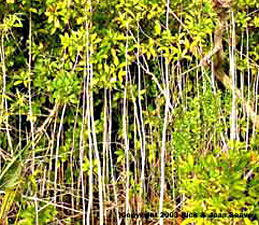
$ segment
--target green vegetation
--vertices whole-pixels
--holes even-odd
[[[84,225],[134,224],[259,225],[259,124],[258,105],[259,63],[259,3],[255,0],[163,0],[0,0],[0,220],[0,224],[31,225],[59,224]],[[138,217],[125,219],[125,214],[153,213],[155,216],[146,219]],[[216,212],[218,216],[201,217]]]

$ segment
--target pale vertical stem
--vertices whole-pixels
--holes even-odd
[[[244,102],[244,74],[242,70],[240,73],[241,92],[242,101],[243,109],[243,113],[245,113],[246,109],[245,111],[246,106]],[[241,62],[243,59],[243,48],[244,36],[244,32],[242,32],[241,37],[241,42],[240,57]]]
[[[111,144],[109,144],[109,150],[110,162],[111,168],[112,184],[113,188],[114,196],[116,207],[116,212],[117,224],[119,225],[120,223],[119,215],[118,200],[117,196],[118,196],[116,189],[116,183],[115,179],[114,172],[113,160],[111,150]],[[109,90],[109,143],[111,143],[112,139],[112,106],[112,97],[111,90]]]
[[[104,88],[104,102],[103,115],[104,119],[102,120],[104,120],[103,125],[103,171],[103,175],[105,174],[105,170],[106,164],[105,159],[107,143],[107,88]],[[103,176],[103,183],[104,185],[105,180],[105,176]],[[103,188],[105,194],[105,192],[104,187],[103,185]]]
[[[103,225],[103,214],[104,216],[103,209],[103,192],[102,179],[101,164],[99,155],[97,139],[95,129],[94,110],[92,82],[93,78],[93,67],[91,63],[90,62],[90,58],[92,53],[91,50],[91,44],[89,38],[89,29],[87,29],[87,68],[89,80],[88,81],[89,88],[87,90],[87,95],[88,93],[87,99],[89,102],[89,109],[91,124],[90,122],[91,128],[94,151],[95,153],[95,158],[97,159],[98,187],[99,207],[99,225]]]
[[[89,98],[87,98],[87,117],[88,117],[87,121],[88,127],[89,151],[89,191],[88,193],[89,197],[87,211],[86,220],[86,224],[89,225],[91,224],[90,219],[91,210],[92,206],[93,198],[93,168],[92,151],[92,140],[90,126],[91,126],[90,119],[90,115],[89,110],[90,112],[89,102]],[[81,169],[81,170],[83,174],[83,169]],[[83,179],[82,177],[82,181],[83,183]],[[81,194],[84,195],[84,193]],[[88,85],[87,86],[88,88]]]
[[[38,202],[36,198],[34,199],[35,209],[35,224],[38,225],[39,225],[39,219],[38,206]]]
[[[137,205],[137,213],[141,212],[143,205],[143,194],[145,191],[145,163],[146,159],[145,140],[145,134],[142,109],[141,98],[140,91],[141,93],[141,76],[140,59],[139,61],[140,53],[139,49],[138,47],[137,53],[137,57],[138,77],[138,100],[139,112],[139,116],[138,118],[137,110],[137,106],[134,100],[134,112],[135,116],[134,123],[134,129],[135,131],[135,125],[137,122],[137,127],[140,141],[141,155],[141,166],[140,185],[141,187],[139,196],[136,197],[141,199],[137,199],[138,204]],[[139,32],[138,31],[137,38],[138,44],[140,44],[139,36]],[[137,171],[137,160],[135,163],[135,171]],[[137,157],[137,152],[135,147],[135,154]],[[134,134],[137,136],[137,132],[134,131]],[[141,220],[137,220],[138,225]],[[137,174],[135,174],[136,176],[136,181],[137,179]],[[136,137],[135,140],[137,140]]]
[[[141,170],[141,196],[142,198],[142,194],[145,190],[145,166],[146,154],[145,143],[146,139],[145,134],[145,129],[143,119],[143,114],[141,100],[141,94],[140,96],[141,88],[141,71],[139,58],[140,56],[139,52],[139,48],[138,47],[137,54],[138,73],[138,100],[139,110],[139,114],[141,129],[140,138],[141,136],[141,155],[142,159]],[[140,43],[139,36],[139,31],[138,34],[138,38],[137,36],[138,43]]]
[[[59,128],[57,136],[56,155],[55,153],[55,169],[54,186],[54,201],[56,204],[57,200],[57,188],[58,172],[58,160],[59,154],[60,140],[61,134],[63,123],[64,118],[66,109],[66,103],[63,107],[62,111],[62,115],[61,116]]]
[[[92,150],[92,143],[93,145],[92,136],[91,124],[90,105],[90,101],[91,101],[89,88],[91,80],[90,61],[90,53],[89,46],[90,48],[89,37],[89,32],[90,22],[88,22],[88,8],[86,11],[86,60],[87,66],[86,64],[87,72],[87,83],[86,87],[87,117],[88,134],[89,144],[89,167],[90,171],[89,176],[89,197],[87,211],[86,220],[86,224],[89,225],[91,224],[90,218],[92,205],[93,201],[93,169]],[[88,5],[89,3],[89,10],[91,13],[91,1],[89,0]],[[82,196],[84,196],[84,193],[82,193]],[[83,181],[83,176],[82,178],[82,183]],[[81,168],[82,174],[83,172]]]
[[[5,102],[6,88],[6,75],[5,60],[4,43],[4,35],[2,32],[1,37],[1,45],[0,52],[2,68],[2,75],[3,73],[2,82],[2,91],[1,108],[1,114],[0,121],[2,122],[3,113],[4,113]],[[1,126],[1,122],[0,124]]]
[[[92,143],[89,120],[90,120],[89,105],[88,89],[89,83],[89,74],[88,67],[87,69],[88,64],[84,66],[83,77],[83,101],[82,110],[83,108],[82,115],[82,121],[80,135],[80,152],[79,156],[80,174],[80,179],[78,180],[78,184],[81,183],[81,187],[83,211],[82,219],[83,221],[83,225],[90,224],[90,216],[92,201],[92,181],[93,177],[92,170]],[[84,130],[86,123],[86,116],[87,118],[88,130],[89,152],[90,173],[89,178],[89,200],[88,204],[87,215],[86,214],[85,191],[84,172],[83,170],[84,150],[85,145],[84,136]],[[85,9],[85,19],[86,37],[84,34],[84,44],[86,48],[86,52],[84,54],[84,62],[87,62],[88,58],[89,58],[88,49],[89,31],[88,12],[86,8]],[[87,106],[85,106],[86,104],[86,98],[87,100]],[[77,187],[80,188],[80,185]],[[87,80],[86,82],[86,78],[87,76]]]
[[[82,117],[82,121],[80,137],[80,153],[79,157],[80,165],[80,177],[81,187],[82,197],[83,213],[82,217],[83,221],[83,225],[84,225],[88,222],[89,225],[89,219],[86,219],[86,212],[85,193],[85,186],[83,169],[84,153],[84,143],[85,145],[84,138],[84,130],[86,123],[86,117],[87,115],[89,121],[89,113],[88,106],[86,110],[86,98],[87,92],[86,88],[86,83],[87,69],[85,65],[84,69],[83,88],[83,104],[82,109],[83,107]],[[88,125],[88,130],[89,138],[88,136],[89,142],[89,155],[92,155],[91,150],[92,146],[91,145],[91,137],[89,123]],[[90,164],[90,169],[92,169],[92,161],[90,156]],[[84,59],[85,62],[86,60],[87,54],[86,52]],[[92,193],[92,189],[90,186],[89,191],[90,192]],[[92,179],[92,174],[90,174],[89,179]],[[86,27],[88,33],[88,23],[86,23],[87,29]],[[89,201],[91,205],[91,200],[89,196]],[[87,101],[87,104],[89,104],[89,101]],[[93,184],[89,184],[89,186],[91,185]]]
[[[83,213],[82,217],[83,219],[83,224],[85,225],[86,221],[86,216],[85,211],[86,213],[86,207],[84,197],[85,193],[84,176],[83,169],[84,151],[84,142],[85,144],[84,137],[84,133],[86,121],[86,105],[86,82],[87,70],[85,65],[83,75],[83,91],[82,110],[82,121],[80,133],[79,147],[80,149],[79,159],[80,165],[80,175],[81,189],[82,195]],[[86,61],[86,54],[84,54],[84,61]],[[74,137],[73,138],[74,140]]]
[[[70,189],[71,196],[71,200],[72,210],[76,209],[75,207],[74,190],[74,172],[73,168],[74,162],[74,157],[75,141],[75,134],[78,121],[79,106],[79,102],[78,102],[74,124],[73,131],[72,141],[72,145],[70,154],[70,158],[71,174],[71,191]],[[72,211],[72,216],[74,216],[74,211]],[[84,87],[83,93],[85,94],[85,89]],[[85,75],[84,77],[84,85],[85,83]],[[83,123],[85,123],[85,119],[82,120],[84,120]],[[85,210],[84,213],[83,211],[84,215],[85,215]],[[84,108],[83,106],[83,110],[84,112]],[[85,85],[84,86],[85,88]],[[84,113],[83,114],[84,116]]]
[[[31,70],[32,52],[31,53],[32,45],[32,18],[31,13],[30,11],[29,18],[29,51],[28,66],[28,70],[29,74],[28,79],[29,79],[28,86],[29,104],[29,113],[30,119],[29,117],[31,129],[32,145],[32,151],[33,156],[32,163],[32,172],[34,171],[35,161],[35,154],[34,147],[35,149],[34,138],[34,125],[33,120],[32,105],[31,88]]]
[[[107,180],[107,182],[111,183],[110,178],[109,155],[109,147],[111,143],[109,140],[109,114],[108,97],[108,92],[109,94],[107,87],[106,90],[106,100],[107,104],[106,109],[106,141],[105,146],[106,144],[105,155],[105,159],[106,173],[102,175],[105,176]],[[110,186],[107,186],[106,190],[106,194],[104,191],[104,199],[105,199],[110,202],[111,200],[111,193]],[[106,224],[108,223],[107,218],[108,220],[108,216],[107,214],[108,210],[105,209],[105,214],[106,220],[105,218],[104,224]],[[105,189],[105,186],[104,187]]]
[[[164,193],[165,177],[165,160],[166,142],[166,133],[168,120],[169,106],[169,102],[168,89],[167,87],[166,94],[167,92],[165,107],[165,113],[163,125],[162,137],[162,141],[161,158],[161,166],[160,185],[160,198],[159,211],[159,215],[163,210]],[[166,64],[166,68],[167,68],[165,71],[166,81],[168,81],[168,67]],[[164,224],[163,223],[163,218],[160,218],[160,225]]]
[[[206,91],[207,87],[206,89],[207,85],[206,84],[205,71],[203,67],[201,67],[201,74],[202,82],[201,80],[202,85],[203,95],[207,92]]]
[[[129,203],[129,147],[127,131],[127,110],[126,106],[127,100],[127,94],[128,76],[128,55],[127,57],[128,51],[128,25],[127,23],[126,39],[126,43],[125,58],[126,62],[125,71],[126,72],[125,79],[124,89],[123,106],[123,135],[125,147],[126,161],[126,213],[129,213],[130,208]],[[125,221],[126,225],[130,224],[126,216]]]
[[[171,165],[172,165],[171,169],[172,177],[173,189],[172,193],[173,197],[173,202],[176,203],[175,192],[176,183],[175,178],[175,162],[174,157],[173,153],[174,155],[174,151],[172,151],[171,158]],[[170,138],[172,145],[172,150],[173,148],[173,133],[171,133]]]
[[[103,190],[104,200],[106,197],[105,180],[106,159],[107,145],[107,88],[104,88],[104,100],[103,119],[104,120],[103,125],[103,155],[102,153],[103,161],[103,173],[102,171],[103,176],[102,178]],[[104,204],[104,210],[103,208],[105,215],[104,214],[105,220],[107,219],[105,206]],[[107,179],[108,181],[108,176]],[[107,224],[107,221],[106,222]]]
[[[46,174],[47,176],[47,170],[46,166],[44,166],[43,179],[41,193],[41,197],[43,197],[45,192],[45,187],[47,179]]]
[[[137,121],[137,111],[136,104],[134,101],[134,113],[133,128],[134,126],[133,130],[134,138],[133,136],[134,144],[134,157],[137,157],[138,154],[136,153],[138,152],[137,149],[137,142],[138,138],[137,140],[139,130],[137,126],[137,123],[140,121]],[[138,173],[136,172],[134,174],[134,182],[137,183],[138,181]],[[139,171],[138,170],[137,163],[137,160],[134,160],[134,171]],[[132,92],[131,90],[131,93],[133,100],[134,98]],[[141,144],[141,141],[140,142]]]
[[[250,72],[249,57],[249,36],[248,25],[246,25],[246,51],[247,55],[246,53],[247,65],[247,75],[248,81],[247,79],[248,96],[247,103],[249,106],[250,102],[250,91],[251,85],[250,78],[251,80],[250,76]],[[248,149],[249,135],[249,119],[250,117],[248,109],[247,112],[247,116],[246,133],[246,150]]]
[[[32,173],[34,172],[35,166],[35,153],[34,148],[35,150],[34,135],[34,126],[32,109],[32,105],[31,88],[31,71],[32,53],[32,15],[30,10],[29,15],[29,49],[28,68],[28,74],[29,72],[28,80],[29,78],[28,86],[29,104],[29,116],[30,116],[29,120],[30,120],[32,144],[32,164],[31,169],[32,167]],[[36,220],[36,225],[40,224],[39,223],[38,218],[38,204],[36,200],[35,201]],[[35,192],[35,198],[37,194]]]
[[[133,90],[133,83],[131,79],[131,75],[129,70],[128,75],[129,73],[129,84],[131,92],[132,99],[134,107],[134,140],[137,140],[137,133],[139,136],[140,143],[141,155],[142,158],[142,152],[143,150],[142,145],[143,139],[142,135],[141,128],[140,120],[138,115],[136,98],[134,97]],[[136,172],[135,172],[136,178],[140,175]],[[134,141],[134,146],[135,148],[136,141]],[[135,167],[136,170],[135,171],[136,171],[140,168]],[[140,200],[138,203],[140,203],[137,205],[141,205],[141,204]],[[137,153],[135,153],[136,158],[137,157]],[[136,166],[136,161],[135,164]]]
[[[161,163],[160,182],[160,192],[159,211],[159,215],[161,215],[161,213],[163,210],[164,192],[165,180],[165,161],[166,141],[166,134],[168,121],[169,105],[170,101],[169,94],[169,66],[167,60],[165,60],[165,82],[164,86],[166,90],[165,91],[166,95],[165,110],[164,120],[163,124],[162,139],[161,159]],[[167,10],[166,17],[167,15],[166,21],[167,21],[166,25],[166,29],[169,29],[168,18],[170,8],[170,2],[171,1],[167,0]],[[163,219],[164,218],[160,217],[160,225],[163,225]]]
[[[234,16],[233,12],[231,13],[232,17],[232,26],[231,39],[232,45],[230,53],[230,70],[232,78],[232,103],[231,122],[231,131],[230,138],[232,141],[236,139],[236,124],[237,120],[236,115],[236,85],[235,66],[235,25]]]
[[[102,225],[103,225],[103,192],[102,179],[101,164],[99,155],[97,139],[95,129],[95,124],[94,115],[93,111],[94,111],[93,101],[93,97],[92,86],[91,88],[90,99],[90,104],[91,124],[93,140],[93,144],[95,153],[95,157],[97,160],[97,164],[98,182],[98,187],[99,205],[99,224]],[[92,79],[92,73],[93,75],[92,69],[92,65],[91,68],[91,81]]]
[[[199,71],[197,68],[196,73],[196,81],[197,95],[198,100],[200,96],[199,87]]]
[[[21,151],[22,147],[22,140],[21,129],[22,125],[21,127],[22,121],[22,119],[20,107],[19,108],[19,148]]]
[[[212,59],[211,66],[211,82],[212,88],[214,95],[216,94],[215,79],[214,67],[214,63]],[[211,33],[210,38],[211,43],[213,43],[213,38]],[[213,50],[213,45],[211,50],[212,52]]]
[[[50,155],[49,164],[48,179],[49,180],[51,181],[52,160],[54,157],[54,150],[55,136],[57,124],[57,115],[55,115],[54,125],[51,137],[50,146]],[[58,109],[57,110],[58,112]]]
[[[85,189],[83,169],[84,151],[84,144],[83,137],[84,133],[82,132],[81,131],[80,137],[80,153],[79,157],[80,167],[80,177],[81,187],[82,197],[83,213],[82,217],[83,221],[83,225],[87,224],[86,223],[86,212],[85,195]],[[93,169],[91,168],[92,162],[91,158],[89,161],[90,161],[91,165],[90,164],[90,169]],[[80,130],[83,131],[85,130],[83,129]],[[92,152],[90,151],[89,151],[90,153]],[[90,146],[89,149],[91,148]],[[89,200],[90,202],[90,197]],[[82,126],[84,126],[83,124]],[[91,185],[90,183],[89,185]],[[92,177],[91,178],[92,180]]]
[[[258,107],[258,91],[259,75],[259,68],[258,71],[256,80],[255,91],[255,107],[254,112],[255,120],[253,124],[252,137],[256,136],[255,135],[255,131],[257,120],[256,122],[257,117]]]
[[[4,114],[5,123],[7,136],[8,144],[9,147],[11,151],[12,156],[13,154],[13,149],[12,142],[9,130],[8,115],[8,107],[6,95],[6,78],[7,74],[6,73],[5,56],[4,39],[4,35],[2,32],[1,43],[1,57],[2,67],[3,79],[2,96],[1,113],[0,121],[0,125],[1,125],[2,115]]]

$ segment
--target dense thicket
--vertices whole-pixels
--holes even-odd
[[[258,224],[259,215],[259,139],[258,94],[259,72],[259,28],[258,4],[256,0],[176,0],[172,1],[144,0],[0,0],[0,73],[1,77],[0,110],[0,216],[1,224],[140,224],[225,224]],[[170,216],[183,213],[227,213],[221,218],[159,218],[162,212],[171,212]],[[124,219],[124,212],[133,214],[143,212],[158,213],[158,217],[146,219]],[[229,217],[231,213],[251,213],[246,217]]]

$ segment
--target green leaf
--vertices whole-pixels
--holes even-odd
[[[155,35],[160,35],[161,34],[161,30],[160,23],[159,21],[156,21],[154,29],[155,31]]]
[[[14,86],[16,86],[24,82],[22,80],[18,80],[14,82]]]
[[[119,60],[116,54],[116,52],[112,47],[111,52],[111,53],[113,57],[113,61],[116,66],[120,65],[119,64]]]

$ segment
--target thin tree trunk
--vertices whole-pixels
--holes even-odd
[[[163,123],[162,140],[161,159],[161,164],[160,183],[160,192],[159,211],[159,215],[161,215],[162,210],[163,212],[163,207],[165,183],[165,162],[166,142],[166,134],[168,122],[168,117],[170,100],[169,95],[169,66],[167,60],[165,60],[165,82],[164,84],[166,96],[164,121]],[[169,29],[169,19],[168,19],[170,7],[170,2],[171,1],[167,0],[167,4],[166,21],[166,29]],[[160,225],[163,225],[163,219],[164,218],[160,217]]]

